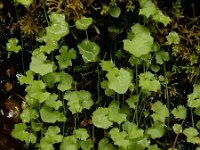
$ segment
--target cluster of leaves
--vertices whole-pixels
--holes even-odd
[[[27,145],[31,144],[40,149],[48,149],[52,150],[58,147],[62,150],[68,149],[73,150],[81,149],[86,150],[92,149],[107,150],[122,149],[120,150],[145,149],[154,150],[166,148],[162,146],[162,139],[170,133],[174,138],[169,140],[169,148],[175,149],[178,137],[181,134],[187,138],[187,142],[195,145],[200,143],[199,135],[200,123],[198,122],[192,126],[186,127],[182,125],[188,117],[188,108],[198,116],[200,115],[200,96],[199,92],[200,88],[200,84],[194,84],[194,89],[193,93],[188,95],[188,99],[186,104],[171,107],[169,100],[169,88],[170,73],[166,71],[166,64],[170,59],[170,48],[179,45],[181,41],[179,34],[171,29],[166,34],[165,41],[161,45],[154,37],[155,31],[151,31],[149,26],[152,22],[166,29],[172,21],[169,16],[165,15],[151,0],[139,0],[137,6],[130,0],[124,1],[126,7],[119,5],[122,3],[115,0],[110,0],[109,3],[100,4],[100,9],[93,6],[96,12],[100,17],[104,18],[108,17],[111,21],[103,27],[95,16],[79,16],[69,26],[68,18],[62,13],[51,12],[48,16],[49,20],[48,25],[43,32],[37,38],[37,45],[33,51],[30,64],[26,74],[18,78],[21,85],[26,84],[26,99],[23,110],[20,116],[22,122],[15,125],[11,133],[14,138],[24,141]],[[135,21],[129,20],[128,27],[120,27],[115,25],[116,19],[120,19],[129,16],[124,15],[135,12],[137,12],[140,19]],[[22,49],[18,44],[17,38],[12,38],[7,43],[6,48],[10,53],[17,52]],[[99,34],[105,33],[105,26],[109,35],[113,38],[109,41],[102,38],[98,41]],[[32,1],[15,0],[28,9]],[[77,0],[74,6],[70,5],[75,11],[82,2]],[[71,126],[71,132],[67,131],[67,122],[75,122]],[[171,117],[175,122],[168,124]],[[104,41],[108,47],[103,45],[100,40]],[[110,42],[114,40],[114,46]],[[90,121],[84,122],[85,119]]]

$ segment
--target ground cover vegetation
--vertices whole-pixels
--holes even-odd
[[[200,6],[197,0],[170,0],[166,1],[158,0],[23,0],[0,0],[0,39],[1,43],[0,56],[0,83],[1,89],[0,110],[0,149],[31,149],[52,150],[56,149],[65,150],[93,150],[141,150],[145,149],[152,150],[180,150],[185,149],[196,150],[200,149],[200,79],[199,75],[200,69],[199,57],[200,53]]]

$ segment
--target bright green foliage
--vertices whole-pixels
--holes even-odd
[[[116,148],[114,148],[114,147],[110,142],[109,144],[109,139],[105,137],[101,139],[98,144],[98,150],[116,150]]]
[[[180,38],[177,32],[173,31],[172,30],[169,34],[169,35],[166,36],[167,40],[166,44],[168,45],[175,44],[179,44],[180,42]]]
[[[158,147],[155,143],[154,145],[150,145],[148,149],[149,150],[162,150],[159,148]]]
[[[163,15],[165,14],[161,13],[163,12],[157,9],[157,11],[152,17],[152,18],[154,21],[162,23],[165,27],[166,26],[169,24],[170,24],[171,20],[169,17],[170,16]]]
[[[154,3],[150,0],[139,0],[140,5],[141,9],[140,8],[139,14],[142,15],[146,16],[148,18],[152,15],[154,15],[157,11],[157,9]]]
[[[6,49],[8,52],[12,52],[17,53],[21,50],[21,46],[19,45],[17,45],[19,41],[18,40],[17,38],[12,38],[10,39],[9,39],[7,44],[6,45]]]
[[[54,150],[53,144],[58,143],[60,143],[62,141],[63,137],[60,133],[59,135],[60,131],[60,128],[57,126],[49,126],[46,132],[45,131],[45,136],[40,140],[40,144],[39,146],[41,150],[46,150],[46,149],[50,150]]]
[[[30,122],[33,118],[33,120],[38,118],[39,117],[39,113],[38,110],[30,107],[28,107],[24,109],[20,115],[20,117],[22,120],[22,122],[26,123]]]
[[[136,104],[139,100],[139,96],[137,95],[131,95],[126,101],[130,108],[131,108],[135,109],[136,108]]]
[[[152,139],[160,138],[164,135],[165,131],[164,124],[159,122],[155,122],[151,128],[149,128],[146,130],[147,134],[149,134]]]
[[[119,105],[114,101],[112,101],[109,106],[108,109],[109,113],[108,117],[110,118],[108,119],[114,122],[118,122],[116,123],[120,124],[125,121],[126,121],[126,114],[121,113],[120,110]]]
[[[47,106],[42,106],[42,108],[40,110],[40,114],[41,118],[44,122],[51,123],[55,123],[57,121],[61,122],[65,122],[66,120],[66,118],[64,114],[62,113],[64,112],[60,112],[56,110],[54,110],[51,108]]]
[[[200,116],[200,107],[196,107],[198,108],[195,108],[194,113],[199,116]]]
[[[91,139],[89,139],[85,141],[79,141],[79,144],[82,150],[91,150],[89,149],[93,148],[93,144]]]
[[[93,105],[93,101],[91,95],[88,91],[82,90],[80,91],[78,91],[66,92],[64,98],[65,99],[69,102],[67,104],[69,107],[69,109],[73,114],[76,113],[82,112],[83,109],[91,109],[89,108]]]
[[[98,45],[94,42],[91,41],[87,39],[84,40],[80,43],[77,45],[79,50],[79,52],[82,56],[83,59],[85,63],[92,62],[96,62],[98,58],[99,57],[97,57],[100,51],[100,49],[99,45]]]
[[[118,128],[112,128],[109,133],[110,136],[114,143],[114,144],[118,146],[126,149],[130,143],[130,141],[128,139],[128,134],[124,131],[120,132]]]
[[[156,57],[156,63],[162,65],[164,62],[169,60],[169,53],[164,51],[159,51],[161,52],[156,53],[155,59]]]
[[[65,20],[65,18],[64,14],[57,14],[59,13],[52,12],[49,17],[51,22],[51,26],[46,27],[46,35],[47,37],[51,37],[53,40],[58,41],[62,38],[60,37],[63,37],[69,33],[69,28],[68,24]]]
[[[173,131],[177,134],[182,133],[182,126],[179,124],[174,124],[172,128],[173,128]]]
[[[77,139],[85,141],[88,140],[86,139],[90,137],[89,136],[86,129],[84,128],[78,128],[80,129],[75,129],[73,132],[73,134]]]
[[[125,130],[128,134],[128,139],[134,139],[138,138],[143,137],[144,130],[140,129],[138,129],[138,126],[134,123],[127,121],[122,125],[123,130]]]
[[[83,16],[82,18],[81,16],[81,19],[76,21],[75,24],[77,29],[83,30],[87,30],[90,24],[91,26],[93,19],[91,17],[87,17]]]
[[[59,51],[60,53],[60,55],[57,55],[56,58],[58,61],[60,71],[61,70],[68,68],[70,66],[72,66],[72,62],[71,60],[76,58],[76,52],[73,48],[71,49],[70,49],[66,46],[62,46]]]
[[[151,91],[158,92],[156,91],[160,90],[161,86],[160,82],[154,77],[154,73],[153,75],[152,73],[148,71],[149,72],[141,73],[139,76],[139,85],[143,91]]]
[[[143,26],[138,23],[131,27],[131,32],[133,33],[133,37],[131,39],[127,39],[123,40],[124,46],[124,50],[128,51],[129,52],[133,55],[137,57],[142,57],[140,56],[148,54],[151,50],[153,45],[153,39],[149,30],[149,29]]]
[[[121,11],[120,7],[116,6],[115,7],[111,7],[109,10],[109,13],[112,17],[117,18],[120,16],[121,12]]]
[[[50,37],[44,36],[45,37],[41,37],[41,38],[37,40],[39,41],[43,41],[47,44],[45,45],[41,45],[39,48],[40,52],[46,53],[49,54],[56,49],[60,48],[59,47],[58,42],[54,40],[54,39]]]
[[[79,145],[76,138],[73,136],[68,136],[64,137],[62,142],[60,146],[60,150],[78,150],[79,146]]]
[[[54,93],[52,93],[49,97],[49,98],[46,102],[45,100],[45,105],[49,107],[54,108],[56,110],[58,110],[62,105],[62,101],[60,100],[56,100],[58,99],[58,95]]]
[[[126,92],[131,85],[131,82],[132,78],[129,71],[126,70],[122,68],[119,70],[116,68],[114,68],[108,72],[106,76],[108,79],[108,87],[116,92],[120,94],[122,94],[126,93]]]
[[[34,78],[34,73],[30,70],[29,69],[26,73],[26,76],[23,75],[18,78],[19,81],[21,85],[26,84],[31,84]]]
[[[24,7],[29,8],[30,5],[32,4],[33,0],[13,0],[17,3],[19,3],[23,5]]]
[[[176,107],[178,108],[174,108],[172,112],[172,114],[176,117],[174,118],[185,119],[187,114],[187,110],[184,106],[180,105],[178,106]]]
[[[101,88],[104,89],[105,93],[105,95],[110,96],[112,96],[115,92],[111,89],[108,87],[108,81],[107,80],[103,80],[101,83]]]
[[[102,60],[100,64],[102,68],[102,70],[110,72],[108,71],[111,71],[115,66],[115,64],[111,61],[106,61]]]
[[[47,74],[46,74],[43,76],[42,77],[43,82],[45,83],[47,87],[50,87],[48,88],[54,87],[54,84],[59,82],[60,80],[60,76],[58,72],[51,72]]]
[[[110,127],[113,123],[113,122],[109,120],[109,112],[108,108],[105,108],[99,107],[93,112],[92,121],[93,123],[96,127],[106,129]]]
[[[148,18],[151,17],[152,17],[153,20],[157,22],[163,23],[165,27],[166,26],[171,22],[171,19],[167,16],[162,13],[163,12],[159,10],[152,1],[153,0],[141,0],[139,1],[140,5],[140,9],[141,8],[139,12],[140,15],[143,15]]]
[[[21,141],[25,141],[26,144],[33,143],[33,144],[36,143],[36,135],[33,134],[28,132],[27,130],[26,132],[27,128],[26,124],[22,123],[17,123],[19,124],[15,124],[14,128],[11,133],[11,135],[15,138],[20,140]]]
[[[73,80],[72,76],[70,74],[66,73],[63,71],[64,72],[59,72],[60,80],[60,81],[57,88],[58,89],[63,92],[70,89],[72,84]]]
[[[162,102],[158,101],[152,104],[152,106],[151,111],[152,109],[154,113],[151,115],[154,121],[154,122],[159,121],[163,122],[164,123],[166,119],[166,117],[169,117],[169,111],[167,107],[165,106],[167,105],[163,105]]]
[[[187,128],[183,130],[183,134],[187,137],[187,142],[189,142],[195,144],[200,140],[199,136],[198,138],[199,133],[198,130],[192,127],[188,127],[190,128]]]
[[[199,93],[200,89],[200,85],[194,84],[193,87],[193,93],[192,93],[188,95],[188,99],[187,102],[189,107],[196,108],[200,107],[200,91]]]
[[[47,61],[46,58],[47,58],[44,53],[38,53],[40,54],[36,54],[32,56],[32,60],[30,64],[30,70],[32,70],[32,71],[41,75],[44,75],[54,71],[56,68],[55,64],[53,64],[55,63],[51,61]]]

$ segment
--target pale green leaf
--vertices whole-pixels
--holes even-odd
[[[172,113],[175,117],[176,118],[185,119],[187,114],[187,110],[184,106],[180,105],[178,106],[176,107],[178,108],[174,108],[172,112]]]
[[[111,71],[115,66],[115,64],[110,60],[111,61],[106,61],[102,60],[100,64],[102,68],[102,70],[107,71]]]
[[[164,124],[157,122],[155,123],[154,123],[152,127],[147,129],[147,134],[149,134],[150,135],[152,139],[160,138],[164,135],[165,131]]]
[[[182,126],[179,124],[174,124],[172,128],[173,128],[173,131],[177,134],[182,133]]]
[[[98,144],[98,150],[116,150],[116,149],[110,142],[109,144],[109,139],[105,137],[101,139]]]
[[[188,97],[187,102],[189,107],[196,108],[200,107],[200,91],[199,93],[200,89],[200,85],[196,84],[194,84],[193,87],[193,93],[189,94]]]
[[[22,5],[26,8],[30,8],[28,7],[32,4],[33,0],[13,0],[17,3],[23,4]]]
[[[178,33],[174,31],[172,31],[169,33],[170,34],[166,36],[167,40],[166,44],[168,45],[175,44],[179,44],[180,42],[180,38]]]
[[[76,21],[75,24],[76,28],[82,30],[87,30],[90,24],[91,26],[93,19],[91,17],[87,17],[83,16],[82,18],[81,16],[81,19]]]
[[[82,150],[91,150],[89,149],[93,148],[93,143],[91,139],[89,139],[85,141],[80,141],[79,144]]]
[[[60,146],[60,150],[78,150],[79,149],[79,145],[77,139],[73,136],[68,136],[64,137],[62,142]]]
[[[39,113],[38,110],[30,107],[26,107],[22,112],[20,115],[20,117],[22,120],[22,122],[27,123],[31,121],[33,119],[34,120],[38,118],[39,117]]]
[[[66,120],[66,118],[64,114],[63,113],[56,110],[54,110],[51,108],[47,106],[43,106],[40,110],[40,114],[41,118],[44,122],[51,123],[55,123],[57,121],[61,122],[65,122]]]
[[[10,52],[14,52],[17,53],[21,50],[21,46],[17,45],[19,41],[18,40],[17,38],[13,38],[9,39],[7,44],[6,45],[6,50]]]
[[[49,97],[49,99],[45,101],[45,105],[49,107],[54,108],[56,110],[58,110],[63,104],[61,100],[58,100],[58,95],[54,93],[52,93]]]
[[[148,54],[151,50],[153,45],[153,39],[151,35],[149,30],[145,27],[137,23],[131,28],[134,35],[132,39],[126,39],[123,41],[124,45],[124,50],[128,51],[129,52],[133,55],[137,57],[142,57],[140,56]]]
[[[84,128],[81,128],[73,130],[73,134],[77,139],[85,141],[89,138],[89,134],[88,134],[86,129]]]
[[[161,86],[160,82],[156,79],[152,73],[148,71],[149,72],[141,73],[139,76],[139,86],[140,86],[142,90],[147,91],[151,91],[158,92],[156,91],[160,90]]]
[[[154,15],[157,11],[157,9],[154,3],[150,0],[140,0],[139,3],[140,3],[140,7],[139,14],[142,15],[146,16],[148,18],[152,15]]]
[[[68,102],[67,105],[68,105],[70,110],[73,114],[76,113],[82,112],[83,109],[90,109],[90,108],[93,104],[94,103],[92,99],[92,95],[87,91],[83,90],[78,91],[66,92],[65,97],[64,95],[64,100],[65,98]]]
[[[153,144],[155,145],[150,145],[148,149],[149,150],[160,150],[162,149],[158,148],[157,144]]]
[[[115,145],[116,145],[125,149],[127,148],[130,143],[129,139],[126,137],[128,136],[126,132],[124,131],[120,132],[118,128],[112,128],[109,133],[109,134]]]
[[[170,24],[171,20],[170,17],[163,14],[162,11],[161,11],[157,9],[157,11],[152,17],[153,20],[161,23],[165,26],[168,26],[166,25]]]
[[[34,78],[34,73],[30,70],[29,69],[26,73],[26,77],[25,75],[20,76],[18,79],[21,85],[26,84],[31,84]]]
[[[113,122],[109,120],[109,112],[108,108],[97,107],[99,108],[97,109],[93,112],[92,119],[92,121],[95,126],[99,128],[107,129],[108,128],[113,124]]]
[[[144,130],[140,129],[138,129],[138,126],[134,123],[127,121],[122,125],[123,130],[127,131],[128,135],[129,140],[130,139],[134,139],[138,138],[143,137]]]
[[[126,101],[130,108],[131,108],[135,109],[136,108],[136,104],[139,100],[139,96],[137,95],[131,95]]]
[[[21,141],[25,141],[26,145],[27,144],[33,143],[32,144],[36,143],[37,138],[35,134],[34,136],[34,134],[27,131],[26,132],[27,128],[26,124],[22,123],[17,123],[19,124],[15,124],[14,127],[14,128],[11,133],[12,137],[13,137],[20,140]]]
[[[63,72],[60,72],[58,73],[60,77],[60,81],[57,87],[59,90],[63,92],[70,89],[72,85],[73,79],[71,75],[67,73],[66,74],[63,70]]]
[[[200,140],[199,136],[198,138],[199,133],[197,129],[192,127],[188,127],[190,128],[187,128],[183,130],[183,134],[187,137],[187,142],[195,144]]]
[[[89,41],[91,40],[86,39],[84,40],[80,43],[77,45],[80,53],[81,54],[83,59],[85,63],[92,62],[96,62],[98,58],[99,57],[97,57],[100,51],[100,49],[99,45],[98,45],[94,42]]]
[[[163,61],[168,61],[169,59],[169,53],[164,51],[159,51],[161,52],[156,53],[156,57],[154,58],[156,58],[156,62],[157,64],[161,64],[161,65],[165,62]]]
[[[108,117],[110,118],[108,119],[114,122],[118,122],[116,123],[120,124],[125,121],[126,121],[126,114],[121,113],[120,110],[119,105],[114,101],[112,101],[109,106],[108,109],[109,113]]]
[[[165,106],[167,105],[163,105],[162,102],[158,101],[152,104],[152,106],[151,111],[152,109],[154,113],[151,115],[155,123],[157,121],[165,122],[166,118],[169,117],[169,111],[167,107]]]
[[[46,74],[43,76],[42,77],[43,82],[49,87],[51,88],[54,87],[54,84],[59,82],[60,81],[60,77],[59,73],[55,72],[51,72],[47,74]]]

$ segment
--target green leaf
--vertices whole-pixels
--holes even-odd
[[[187,102],[189,107],[196,108],[200,107],[200,91],[199,93],[200,89],[200,85],[194,84],[193,87],[193,93],[189,94],[188,97]]]
[[[17,46],[18,42],[19,42],[17,38],[11,38],[7,41],[9,42],[6,44],[6,50],[10,52],[14,52],[17,53],[21,50],[21,46]]]
[[[149,134],[150,135],[152,139],[161,138],[164,134],[165,133],[164,124],[163,123],[155,122],[152,127],[147,129],[147,134]]]
[[[169,111],[167,107],[165,106],[167,105],[163,105],[162,102],[158,101],[152,104],[152,106],[151,111],[152,109],[154,113],[151,115],[154,121],[154,122],[159,121],[163,122],[164,123],[166,119],[166,117],[169,117]]]
[[[127,131],[128,135],[128,139],[134,139],[138,138],[143,137],[144,130],[140,129],[138,129],[138,126],[134,123],[127,121],[122,125],[123,130]]]
[[[176,107],[178,108],[174,108],[172,112],[172,113],[175,117],[176,118],[185,119],[187,114],[187,110],[184,106],[180,105],[178,106]]]
[[[159,51],[161,52],[156,53],[156,57],[154,58],[156,58],[156,62],[157,64],[161,64],[161,65],[165,62],[163,61],[168,61],[169,59],[169,53],[164,51]]]
[[[72,66],[72,62],[71,60],[76,58],[76,51],[72,48],[73,49],[68,49],[68,47],[66,46],[62,46],[59,51],[60,53],[60,55],[57,55],[56,58],[58,61],[59,66],[60,70],[62,70],[68,68],[70,66]]]
[[[98,58],[99,57],[97,57],[100,51],[100,49],[99,45],[98,45],[94,42],[89,41],[91,40],[86,39],[84,40],[80,43],[77,45],[80,53],[81,54],[83,59],[85,63],[92,62],[96,62]]]
[[[26,144],[32,143],[32,144],[36,143],[36,139],[37,139],[36,135],[32,134],[34,133],[29,133],[27,130],[26,132],[27,128],[26,124],[22,123],[17,123],[19,124],[15,124],[14,127],[14,128],[11,133],[12,137],[13,137],[20,140],[21,141],[25,141]]]
[[[48,100],[46,102],[45,100],[45,105],[49,107],[54,108],[56,110],[58,110],[63,104],[61,100],[56,100],[58,99],[58,95],[54,93],[50,95]]]
[[[139,1],[140,5],[139,15],[143,15],[147,17],[148,18],[152,15],[154,15],[157,11],[157,9],[154,3],[150,0],[141,0]]]
[[[113,122],[109,120],[109,112],[108,108],[97,107],[99,108],[97,109],[93,112],[92,121],[95,126],[99,128],[108,129],[113,123]]]
[[[116,6],[115,7],[111,7],[109,10],[110,15],[115,18],[118,18],[120,16],[121,12],[121,11],[120,7]]]
[[[65,99],[68,101],[67,106],[68,104],[70,111],[73,113],[71,114],[82,112],[83,109],[90,109],[90,108],[93,104],[92,96],[89,92],[84,90],[79,90],[81,91],[66,92],[65,97],[64,95],[64,99]]]
[[[69,28],[68,24],[65,20],[65,16],[64,14],[60,14],[53,12],[49,15],[50,20],[52,24],[50,26],[46,27],[46,36],[49,37],[50,37],[56,41],[58,41],[63,37],[69,33]]]
[[[34,73],[30,70],[29,69],[26,73],[26,76],[23,75],[18,78],[19,81],[21,85],[26,84],[31,84],[34,78]]]
[[[60,150],[78,150],[79,149],[79,145],[77,139],[73,136],[68,136],[64,137],[62,142],[60,146]]]
[[[149,150],[160,150],[162,149],[158,148],[157,144],[153,144],[155,145],[150,145],[148,149]]]
[[[55,83],[58,83],[60,81],[60,77],[59,73],[55,72],[51,72],[47,74],[46,74],[43,76],[42,77],[43,82],[47,85],[47,87],[53,88]]]
[[[55,64],[53,63],[55,62],[48,61],[47,62],[46,57],[44,53],[40,53],[36,55],[34,55],[32,56],[30,66],[30,70],[32,70],[32,71],[41,75],[44,75],[54,71],[56,68]]]
[[[198,108],[195,108],[194,113],[199,116],[200,116],[200,107],[196,107]]]
[[[169,34],[169,35],[166,36],[167,40],[166,44],[168,45],[175,44],[179,44],[180,42],[180,38],[177,32],[173,31],[172,30]]]
[[[174,124],[172,128],[173,128],[174,132],[177,134],[182,133],[182,126],[179,124]]]
[[[147,91],[151,91],[158,92],[156,91],[160,90],[161,86],[160,82],[157,80],[151,72],[147,71],[148,72],[142,73],[139,75],[139,86],[140,86],[142,90]]]
[[[40,114],[41,118],[44,122],[51,123],[55,123],[57,121],[61,122],[65,122],[66,120],[66,118],[64,114],[63,113],[56,110],[54,110],[51,108],[47,106],[42,106],[42,108],[40,110]]]
[[[85,141],[89,138],[89,134],[88,134],[86,129],[84,128],[81,128],[73,130],[73,134],[77,139]]]
[[[163,15],[165,14],[161,13],[163,12],[157,9],[157,11],[152,17],[153,20],[161,23],[165,26],[168,26],[166,25],[170,24],[171,20],[169,17],[170,16]]]
[[[22,120],[22,122],[27,123],[29,122],[33,119],[34,120],[38,118],[39,117],[39,113],[37,109],[34,109],[30,107],[28,107],[24,109],[20,115],[20,117]]]
[[[152,37],[150,32],[149,29],[143,26],[138,23],[131,27],[131,29],[134,35],[132,39],[127,39],[123,40],[124,46],[124,50],[128,51],[129,52],[133,55],[137,57],[142,57],[140,56],[148,54],[151,50],[153,45],[153,37]]]
[[[98,150],[116,150],[116,148],[114,148],[114,147],[110,142],[109,144],[109,139],[105,137],[101,139],[98,144]]]
[[[100,64],[102,68],[102,70],[107,71],[111,71],[115,66],[115,64],[110,60],[111,61],[106,61],[102,60]]]
[[[82,150],[91,150],[89,149],[93,148],[93,144],[91,139],[89,139],[85,141],[80,141],[79,143]]]
[[[107,73],[106,77],[108,78],[108,87],[113,90],[119,94],[123,94],[127,92],[128,88],[131,86],[131,82],[132,78],[130,72],[122,68],[119,70],[116,68],[115,68],[111,70]]]
[[[136,108],[136,104],[139,100],[139,96],[137,95],[131,95],[126,101],[130,108],[131,108],[135,109]]]
[[[92,23],[93,19],[91,17],[87,17],[83,16],[82,18],[81,16],[81,19],[76,21],[75,24],[76,28],[82,30],[87,30],[88,28]]]
[[[71,75],[67,73],[66,74],[63,70],[63,72],[59,72],[60,80],[59,85],[58,83],[57,89],[58,89],[63,92],[70,89],[72,85],[73,79]]]
[[[46,53],[49,54],[56,49],[60,48],[59,47],[58,42],[50,37],[45,36],[40,38],[39,37],[38,41],[42,41],[46,42],[46,45],[41,45],[39,48],[40,52]]]
[[[33,0],[13,0],[17,3],[19,3],[23,5],[24,7],[29,8],[30,5],[32,4]]]
[[[124,131],[120,132],[118,128],[112,128],[109,133],[109,134],[115,145],[116,145],[125,149],[129,146],[130,142],[127,137],[128,136],[126,132]]]
[[[187,128],[183,130],[183,134],[187,137],[187,142],[195,144],[200,140],[199,136],[198,138],[199,133],[197,129],[192,127],[188,127],[190,128]]]
[[[120,110],[119,105],[114,101],[112,101],[109,106],[108,109],[109,113],[108,117],[110,118],[108,119],[114,122],[118,122],[116,123],[120,124],[125,121],[126,121],[126,114],[121,113]]]

